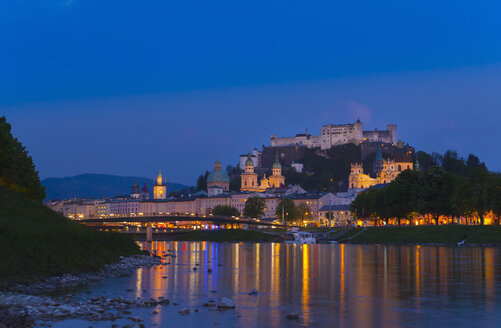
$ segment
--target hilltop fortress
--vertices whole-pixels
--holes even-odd
[[[397,145],[397,126],[394,124],[388,124],[386,130],[374,130],[364,131],[362,122],[358,119],[355,123],[336,125],[330,124],[324,125],[321,129],[320,135],[309,135],[307,129],[304,134],[298,134],[294,137],[278,137],[274,134],[271,135],[270,147],[276,147],[298,145],[302,145],[311,148],[319,148],[323,150],[329,149],[335,146],[351,143],[355,144],[359,144],[365,141],[370,142],[379,142]]]

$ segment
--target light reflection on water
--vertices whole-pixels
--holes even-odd
[[[153,242],[150,248],[159,252],[174,248],[178,257],[166,259],[172,264],[165,266],[165,272],[170,278],[163,280],[158,272],[152,275],[144,283],[149,289],[163,291],[169,289],[183,298],[210,296],[210,290],[233,297],[242,316],[238,321],[240,326],[257,327],[265,321],[268,327],[279,327],[290,324],[284,316],[291,311],[299,311],[301,318],[300,323],[305,326],[328,324],[341,327],[402,326],[416,326],[439,325],[442,319],[444,325],[469,326],[475,319],[476,325],[501,325],[501,308],[497,300],[501,294],[501,253],[500,249],[473,247],[463,248],[424,246],[342,245],[244,244],[246,243],[222,244],[203,242]],[[260,292],[259,297],[252,297],[245,294],[255,288]],[[200,268],[196,274],[186,272],[198,264]],[[207,274],[207,268],[212,268],[213,274]]]
[[[221,327],[414,327],[442,326],[449,327],[492,327],[501,326],[501,306],[498,300],[501,296],[501,248],[412,246],[354,245],[295,245],[271,243],[152,242],[141,246],[157,253],[172,251],[177,257],[166,257],[162,267],[140,269],[131,277],[109,280],[98,286],[90,287],[94,294],[104,289],[130,297],[165,297],[182,305],[159,307],[159,315],[151,317],[151,310],[140,310],[138,314],[144,317],[146,326]],[[237,309],[223,312],[210,312],[201,305],[209,298],[216,298],[226,295],[235,301]],[[184,317],[176,312],[185,307],[200,310]],[[296,322],[285,318],[287,314],[294,311],[300,312],[300,320]],[[255,288],[259,291],[259,296],[251,296],[247,293]],[[127,294],[122,291],[132,287],[135,292]],[[206,272],[209,267],[213,273]]]

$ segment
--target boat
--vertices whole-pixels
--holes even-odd
[[[313,234],[307,232],[298,231],[293,233],[294,239],[295,240],[286,241],[286,243],[303,244],[316,244],[316,240]]]

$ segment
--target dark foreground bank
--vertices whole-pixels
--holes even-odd
[[[100,232],[70,220],[52,211],[39,202],[31,200],[22,193],[11,191],[0,185],[0,287],[4,287],[13,282],[28,281],[40,278],[69,273],[79,273],[99,270],[106,264],[118,261],[121,256],[140,254],[140,249],[129,237],[116,233]]]
[[[440,226],[408,226],[374,227],[353,229],[339,236],[335,239],[340,242],[367,243],[415,244],[433,244],[456,245],[460,242],[464,241],[464,245],[501,245],[501,226],[476,226],[454,225],[444,225]]]

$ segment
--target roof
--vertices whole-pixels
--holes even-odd
[[[326,205],[322,207],[321,206],[320,211],[348,211],[351,209],[350,205]]]
[[[210,172],[207,178],[207,183],[222,182],[229,183],[230,180],[228,175],[225,171],[221,170],[215,170]]]

